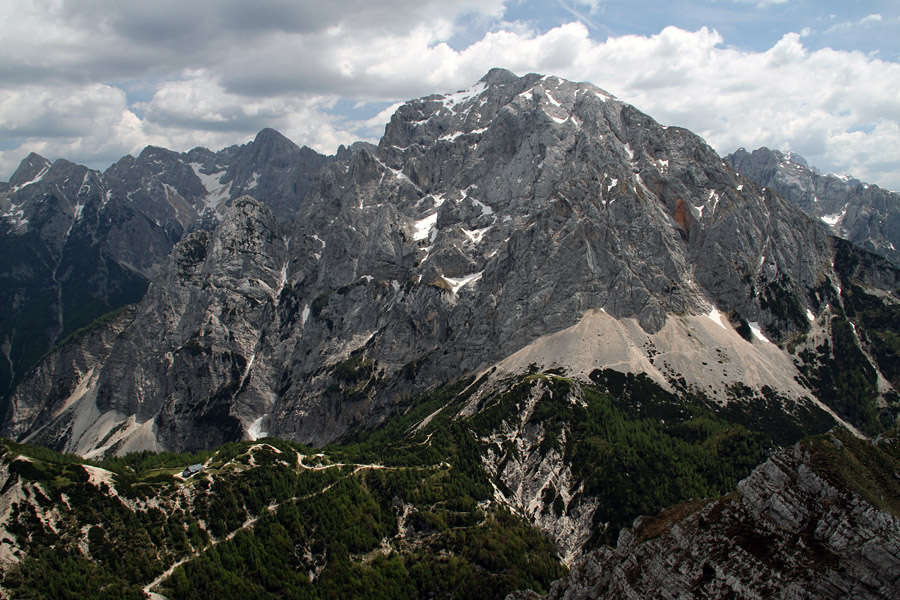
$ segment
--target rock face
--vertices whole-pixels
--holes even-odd
[[[288,221],[294,216],[316,170],[332,159],[297,146],[273,130],[264,130],[249,144],[214,153],[201,147],[182,154],[149,146],[136,158],[128,155],[102,173],[62,160],[52,163],[34,153],[27,157],[0,192],[0,306],[0,345],[4,354],[0,364],[0,411],[5,411],[7,397],[35,361],[55,344],[108,311],[139,301],[171,252],[173,244],[195,229],[212,229],[224,216],[227,205],[247,191],[265,198],[275,214]]]
[[[4,407],[12,386],[22,380],[29,367],[54,344],[111,309],[140,300],[147,288],[149,278],[168,253],[177,237],[120,197],[111,195],[100,173],[62,160],[52,164],[32,153],[12,177],[9,189],[0,194],[0,257],[0,343],[4,352],[0,364],[0,406]]]
[[[886,258],[896,265],[900,265],[900,194],[867,184],[848,176],[824,175],[809,166],[800,155],[762,148],[749,152],[741,148],[724,159],[739,172],[758,184],[772,189],[821,222],[837,235]]]
[[[247,148],[222,150],[221,157],[262,156],[271,166],[273,210],[267,198],[236,199],[215,231],[190,234],[180,243],[150,288],[132,324],[119,335],[85,401],[109,419],[75,440],[58,420],[36,421],[34,404],[67,405],[32,386],[15,394],[3,431],[16,437],[49,436],[58,448],[100,453],[122,451],[124,438],[110,443],[109,432],[123,428],[154,432],[152,446],[178,451],[266,433],[318,445],[379,422],[402,396],[497,364],[554,336],[555,348],[578,348],[578,352],[535,353],[532,362],[569,368],[575,363],[648,373],[672,390],[718,389],[724,402],[735,376],[730,363],[755,374],[742,398],[775,397],[805,405],[819,400],[790,356],[771,342],[797,341],[834,319],[844,319],[841,293],[858,280],[885,311],[897,311],[897,271],[885,265],[865,267],[866,260],[840,261],[833,237],[785,200],[737,175],[700,138],[683,129],[665,127],[593,86],[533,74],[520,77],[495,69],[469,90],[410,101],[396,111],[377,149],[361,147],[321,167],[289,224],[276,216],[278,190],[304,183],[288,173],[301,156],[274,132],[265,131]],[[590,336],[619,335],[627,358],[587,341],[578,325],[587,316],[605,320]],[[883,359],[866,362],[879,383],[870,402],[890,403],[892,378],[878,375],[894,356],[888,350]],[[191,170],[199,180],[219,174],[220,162],[195,150]],[[254,171],[232,165],[219,179],[245,191]],[[171,186],[192,173],[175,167],[163,170]],[[149,148],[144,163],[161,166],[165,161]]]
[[[889,470],[880,472],[845,446],[849,439],[833,437],[809,441],[776,454],[740,483],[738,493],[718,499],[693,501],[670,509],[653,518],[640,517],[632,531],[622,531],[616,548],[604,548],[588,555],[564,580],[557,581],[545,599],[557,599],[679,597],[730,598],[893,598],[900,583],[900,518],[866,500],[859,493],[888,494],[896,511],[896,482]],[[887,464],[897,468],[896,437],[875,446],[877,453],[894,457]],[[538,598],[533,594],[519,592],[510,598]]]

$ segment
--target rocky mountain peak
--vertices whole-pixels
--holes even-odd
[[[853,177],[821,173],[809,165],[805,159],[797,154],[762,147],[749,152],[742,148],[724,158],[736,170],[758,184],[772,189],[812,217],[833,234],[848,240],[886,258],[900,267],[900,193],[884,190],[877,186],[864,183]]]
[[[288,138],[276,130],[271,128],[264,128],[258,132],[254,139],[251,143],[251,147],[256,147],[260,148],[269,147],[277,148],[279,152],[292,152],[297,151],[301,148]]]
[[[503,85],[514,83],[518,81],[519,77],[512,72],[504,68],[494,67],[487,72],[478,82],[482,83],[486,86]]]
[[[809,168],[809,166],[805,158],[798,154],[797,153],[788,151],[784,156],[786,161],[799,165],[799,166]]]
[[[33,182],[49,169],[51,164],[49,160],[33,152],[31,152],[26,158],[22,160],[19,166],[10,178],[9,183],[14,190],[19,189],[25,185]]]
[[[180,155],[176,152],[160,147],[148,145],[141,152],[137,157],[137,161],[147,164],[156,163],[170,162],[178,159]]]
[[[236,163],[253,164],[257,166],[269,165],[281,168],[287,168],[292,160],[300,150],[299,146],[274,129],[266,128],[258,133],[254,140],[239,150]]]

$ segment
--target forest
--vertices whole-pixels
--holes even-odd
[[[136,453],[96,462],[3,440],[0,459],[7,474],[3,494],[16,498],[4,527],[20,561],[3,572],[2,584],[12,598],[142,598],[150,589],[171,598],[503,598],[510,591],[529,588],[541,593],[567,572],[556,548],[505,495],[502,469],[492,477],[484,466],[492,435],[518,424],[537,432],[537,452],[558,452],[583,490],[567,503],[552,485],[542,490],[541,502],[558,517],[588,500],[597,502],[588,549],[610,543],[640,515],[654,515],[677,502],[726,494],[778,445],[820,432],[785,429],[787,439],[776,440],[754,426],[759,416],[723,409],[700,396],[666,391],[645,377],[596,370],[588,383],[567,378],[561,371],[533,372],[492,384],[470,377],[408,399],[395,416],[374,430],[360,431],[335,444],[316,449],[278,439],[236,442],[200,454]],[[184,466],[203,463],[203,472],[183,479]],[[508,444],[504,461],[515,458],[516,445]],[[462,410],[475,402],[477,411]]]

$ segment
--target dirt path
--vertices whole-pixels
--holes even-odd
[[[144,586],[143,591],[152,600],[168,600],[164,595],[150,591],[171,576],[178,567],[198,557],[212,547],[222,542],[231,540],[241,531],[251,529],[259,519],[259,515],[250,517],[237,529],[220,538],[213,538],[209,544],[172,564],[168,569],[151,582]],[[316,471],[349,466],[355,469],[346,477],[351,477],[366,469],[396,469],[399,467],[387,467],[383,465],[371,464],[337,463],[318,466],[306,465],[303,460],[305,455],[297,452],[297,466],[302,469]],[[276,512],[284,502],[294,502],[307,500],[326,493],[338,483],[347,478],[345,477],[332,482],[320,490],[303,496],[290,498],[281,503],[272,504],[267,507],[268,512]]]

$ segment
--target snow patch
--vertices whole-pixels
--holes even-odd
[[[459,137],[463,135],[469,135],[474,134],[476,135],[484,133],[487,129],[487,127],[481,127],[483,128],[474,129],[468,132],[462,131],[448,133],[438,138],[438,140],[447,141],[455,141]]]
[[[710,209],[712,214],[714,213],[720,198],[719,193],[711,189],[709,191],[709,195],[707,199],[707,205],[712,202]]]
[[[727,329],[722,319],[723,315],[714,305],[710,312],[706,316],[714,322],[724,329]]]
[[[474,204],[480,208],[482,212],[482,216],[489,216],[494,214],[494,210],[490,207],[480,201],[473,198],[469,197],[473,204]]]
[[[208,194],[213,193],[221,188],[221,184],[219,180],[224,172],[223,170],[208,174],[204,174],[200,170],[203,166],[199,163],[189,163],[189,165],[200,180],[204,188]]]
[[[481,278],[483,274],[483,271],[476,273],[459,278],[443,277],[451,286],[452,290],[455,294],[463,287]]]
[[[607,192],[611,191],[614,187],[615,188],[618,183],[618,179],[616,178],[612,178],[607,186]]]
[[[319,238],[317,234],[313,234],[311,237],[322,245],[320,252],[312,254],[318,262],[320,260],[326,246],[326,242],[320,238]]]
[[[811,311],[811,310],[807,308],[806,313],[807,318],[810,322],[815,321],[816,317]]]
[[[28,186],[41,181],[46,174],[50,170],[50,165],[48,164],[43,167],[43,169],[31,180],[23,183],[13,187],[10,191],[10,193],[14,193]]]
[[[442,101],[445,106],[457,105],[462,103],[481,93],[486,89],[486,85],[482,82],[479,82],[470,88],[458,91],[454,93],[444,95]]]
[[[82,183],[77,193],[79,196],[85,193],[89,193],[90,187],[89,179],[91,172],[87,171],[83,177]]]
[[[771,343],[769,339],[763,334],[759,325],[758,322],[749,322],[749,324],[753,337],[762,341]]]
[[[288,261],[286,260],[283,264],[280,271],[278,285],[276,289],[273,294],[273,300],[276,306],[279,304],[279,300],[282,292],[287,282],[288,276],[287,272],[288,266]]]
[[[219,171],[209,174],[204,174],[200,170],[203,166],[199,163],[188,163],[200,181],[207,193],[202,200],[203,206],[200,213],[209,212],[216,214],[221,219],[224,215],[224,202],[228,197],[230,189],[230,184],[222,184],[220,180],[225,171]]]
[[[450,141],[450,142],[454,141],[459,137],[465,133],[461,132],[452,132],[454,133],[449,133],[442,136],[437,139],[440,141]]]
[[[482,240],[484,236],[491,228],[491,226],[485,228],[473,230],[467,230],[462,228],[463,233],[474,243],[477,244]]]
[[[262,415],[251,423],[247,430],[248,437],[251,441],[255,441],[261,438],[267,437],[268,433],[267,431],[262,431],[262,422],[266,415]]]
[[[310,314],[310,309],[308,303],[306,306],[305,304],[301,315],[301,327],[305,326],[306,323]]]
[[[820,217],[820,220],[832,227],[840,223],[845,216],[850,203],[846,203],[841,212],[831,215],[827,215]]]
[[[553,97],[549,92],[545,90],[545,94],[550,103],[557,107],[561,107],[562,105],[556,100]]]
[[[29,221],[30,220],[24,217],[24,210],[20,209],[13,215],[13,219],[14,225],[18,227],[22,227],[28,225]]]
[[[413,239],[416,241],[422,241],[430,238],[433,242],[434,236],[432,233],[433,229],[436,235],[437,212],[434,213],[414,222],[414,232]]]

